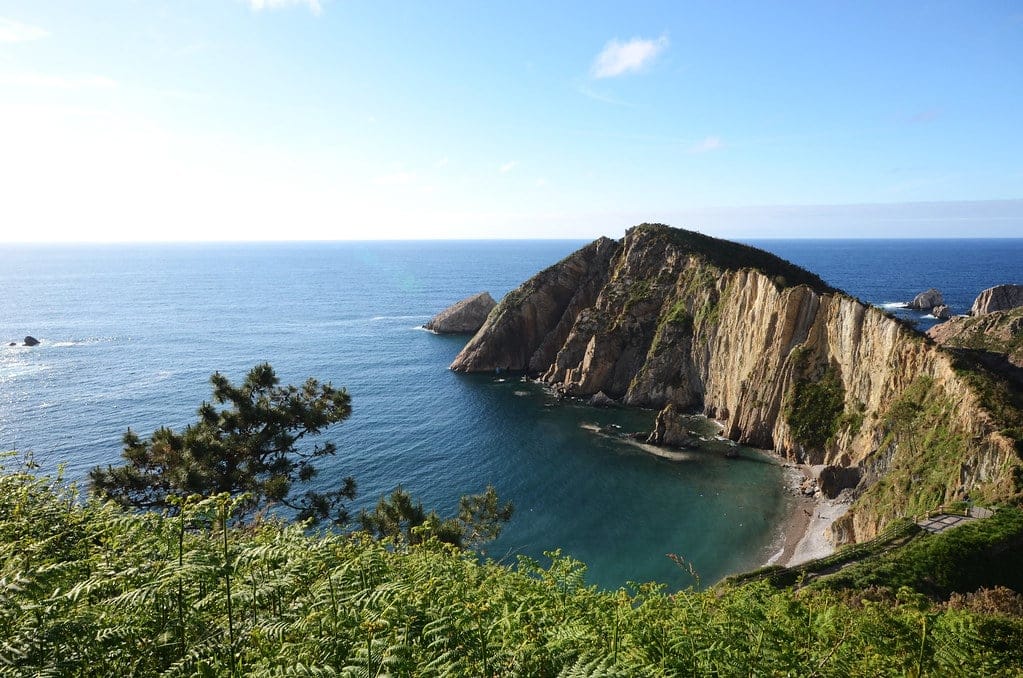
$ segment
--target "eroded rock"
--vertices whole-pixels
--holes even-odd
[[[1007,310],[1023,306],[1023,285],[1007,284],[993,287],[982,291],[975,300],[969,314],[976,316],[988,314],[994,312]]]
[[[491,311],[497,304],[488,292],[485,291],[457,302],[441,312],[424,325],[424,328],[441,334],[460,334],[475,333],[482,327]]]
[[[939,306],[944,305],[943,297],[940,291],[934,288],[931,288],[915,296],[913,300],[907,305],[908,308],[918,310],[927,310]]]

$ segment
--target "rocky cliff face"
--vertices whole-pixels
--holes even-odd
[[[1023,488],[1023,476],[1012,436],[1001,432],[1007,424],[987,412],[970,373],[930,342],[883,313],[833,289],[813,275],[766,252],[657,224],[631,228],[621,243],[602,238],[550,268],[508,295],[451,366],[457,371],[489,371],[499,367],[526,371],[566,394],[587,396],[601,391],[627,404],[663,408],[660,419],[695,409],[722,421],[727,437],[806,463],[858,468],[860,497],[849,514],[833,528],[839,542],[870,538],[893,517],[928,509],[968,493],[974,498],[1011,496]]]
[[[970,312],[971,315],[977,316],[998,311],[1002,311],[1023,306],[1023,285],[1006,284],[989,288],[981,292],[975,300]]]

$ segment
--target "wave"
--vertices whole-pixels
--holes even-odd
[[[910,305],[906,302],[885,302],[877,305],[878,307],[886,309],[907,309]]]
[[[374,322],[389,320],[409,320],[425,318],[429,319],[430,316],[426,315],[395,315],[393,316],[375,316],[369,319]]]

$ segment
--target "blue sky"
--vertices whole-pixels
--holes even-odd
[[[0,240],[214,240],[415,238],[616,237],[635,222],[660,221],[725,237],[810,237],[1023,236],[1023,2],[753,2],[583,3],[357,2],[337,0],[0,0]]]

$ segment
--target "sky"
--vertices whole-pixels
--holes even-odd
[[[0,0],[0,241],[137,241],[533,238],[619,237],[631,224],[661,222],[730,238],[838,237],[1023,237],[1023,1],[807,2],[409,2],[338,0]]]

